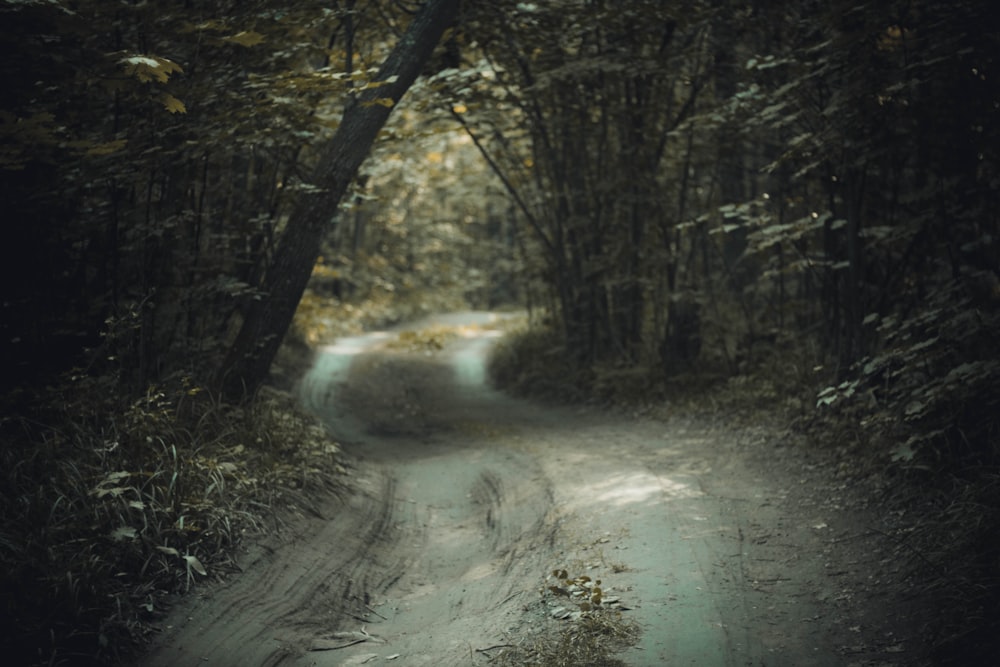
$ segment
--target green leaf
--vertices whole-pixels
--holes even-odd
[[[112,539],[116,541],[122,541],[134,539],[138,534],[137,530],[132,527],[123,525],[114,530],[111,535]]]
[[[196,556],[190,555],[186,555],[182,557],[186,562],[189,569],[193,570],[203,576],[207,576],[207,572]]]
[[[891,459],[894,462],[908,462],[912,460],[916,453],[912,447],[910,442],[900,444],[893,449]]]

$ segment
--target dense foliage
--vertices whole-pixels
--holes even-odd
[[[390,3],[297,3],[293,10],[275,2],[211,3],[166,12],[162,3],[121,3],[108,1],[72,8],[56,3],[3,3],[5,103],[2,113],[2,192],[11,226],[9,243],[4,244],[5,295],[2,344],[8,386],[79,364],[101,373],[111,364],[133,390],[181,370],[208,381],[217,374],[249,307],[266,299],[270,270],[297,203],[323,186],[310,181],[312,166],[355,98],[373,99],[360,105],[383,109],[394,102],[376,95],[390,82],[375,80],[376,69],[410,16]],[[324,222],[335,228],[335,206]]]
[[[324,130],[321,118],[312,117],[316,82],[293,80],[298,63],[323,56],[321,45],[298,39],[281,55],[257,47],[271,31],[306,30],[324,21],[332,33],[335,22],[317,7],[301,7],[295,15],[265,14],[259,4],[219,4],[188,14],[163,14],[155,4],[94,3],[72,11],[55,3],[4,4],[5,78],[14,82],[6,111],[3,191],[15,238],[5,248],[6,284],[14,288],[5,302],[4,350],[19,379],[38,376],[44,361],[60,371],[70,362],[116,366],[130,386],[138,388],[170,371],[203,364],[224,342],[228,317],[241,299],[253,298],[253,286],[295,183],[298,157],[306,138]],[[79,356],[83,346],[102,349],[100,355]],[[273,59],[292,69],[277,69]]]
[[[997,359],[988,341],[996,334],[998,301],[996,120],[998,97],[994,75],[997,34],[983,3],[874,5],[844,2],[821,8],[808,3],[769,7],[635,1],[627,3],[494,3],[473,13],[470,30],[480,39],[482,61],[454,78],[450,93],[463,110],[461,118],[517,201],[536,267],[570,356],[585,364],[659,364],[667,374],[681,371],[695,358],[737,369],[757,342],[812,341],[814,364],[825,364],[834,386],[820,396],[821,405],[862,394],[900,422],[920,423],[919,433],[928,434],[924,419],[988,437],[991,428],[979,418],[996,411]],[[976,400],[959,411],[955,389]]]

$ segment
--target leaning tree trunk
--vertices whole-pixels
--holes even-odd
[[[458,0],[427,0],[377,74],[377,80],[384,84],[362,93],[348,106],[338,130],[323,151],[309,181],[316,188],[302,194],[281,238],[262,284],[263,298],[250,304],[238,334],[220,370],[217,383],[227,398],[239,400],[256,390],[266,378],[271,364],[290,325],[318,255],[320,242],[330,220],[393,108],[415,80],[428,60],[446,28],[452,24],[457,15]]]

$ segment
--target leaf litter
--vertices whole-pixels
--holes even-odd
[[[571,577],[566,569],[559,568],[552,571],[540,593],[547,617],[559,622],[548,626],[530,641],[500,645],[482,650],[503,649],[490,660],[493,665],[511,667],[529,664],[547,667],[566,667],[578,665],[587,665],[611,667],[624,666],[625,662],[612,656],[638,641],[640,633],[638,623],[622,614],[630,608],[622,604],[619,596],[610,594],[613,589],[603,584],[602,580],[583,575]]]

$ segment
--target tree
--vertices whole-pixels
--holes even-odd
[[[324,150],[310,177],[277,247],[262,284],[262,298],[251,301],[239,331],[222,367],[218,381],[225,395],[236,400],[256,389],[266,378],[269,368],[292,321],[296,308],[310,277],[324,231],[392,110],[421,72],[444,32],[457,18],[458,0],[427,0],[377,74],[375,83],[360,93],[346,111],[336,133]]]
[[[5,292],[0,342],[4,386],[43,385],[74,366],[73,376],[100,378],[106,394],[127,398],[174,374],[193,374],[200,382],[212,374],[222,356],[233,312],[244,299],[252,298],[295,195],[302,169],[314,159],[309,145],[329,135],[356,80],[351,58],[343,58],[347,71],[339,73],[327,61],[347,50],[367,76],[365,58],[380,59],[385,29],[370,2],[362,13],[342,3],[307,1],[276,11],[274,1],[199,3],[169,11],[160,3],[121,3],[99,0],[69,9],[59,2],[0,4],[5,96],[0,106],[0,189],[9,219],[16,220],[2,249]],[[351,40],[344,33],[351,33],[355,48],[333,48]]]
[[[485,61],[481,97],[471,94],[467,80],[458,80],[452,94],[469,111],[463,121],[503,177],[530,228],[551,296],[552,310],[570,355],[580,364],[648,362],[655,357],[666,332],[664,308],[679,290],[676,227],[688,213],[683,201],[692,182],[685,174],[694,167],[682,158],[684,142],[677,128],[694,113],[709,76],[707,7],[702,3],[673,4],[635,0],[625,3],[567,1],[543,4],[502,2],[476,8],[475,21]]]
[[[321,151],[342,121],[345,104],[365,95],[384,102],[391,93],[371,80],[399,29],[413,18],[399,3],[307,0],[290,9],[273,1],[198,3],[168,11],[156,3],[126,4],[99,0],[69,10],[62,2],[0,4],[4,79],[8,93],[0,107],[0,187],[10,219],[18,220],[2,249],[5,290],[0,342],[4,386],[43,385],[73,367],[73,376],[99,379],[105,393],[124,399],[178,373],[204,384],[221,375],[219,371],[249,303],[260,298],[279,243]]]

